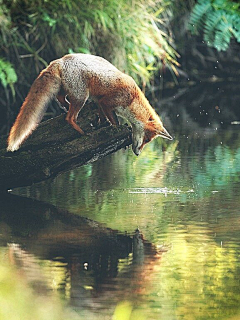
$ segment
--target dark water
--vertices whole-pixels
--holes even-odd
[[[115,311],[115,319],[162,319],[167,320],[194,319],[240,319],[240,134],[236,125],[223,129],[217,126],[184,130],[182,127],[180,134],[172,125],[171,134],[175,134],[175,140],[171,142],[156,140],[148,145],[140,157],[134,156],[131,150],[122,150],[97,162],[64,174],[51,181],[31,187],[17,190],[12,193],[44,201],[51,205],[12,196],[4,200],[0,223],[0,250],[10,253],[12,263],[25,274],[26,280],[38,292],[43,291],[60,297],[62,303],[72,308],[84,319],[111,319]],[[140,230],[145,240],[135,233],[136,227]]]

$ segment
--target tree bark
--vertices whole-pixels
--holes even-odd
[[[78,123],[85,133],[85,135],[81,135],[68,124],[65,120],[65,115],[61,115],[57,117],[41,123],[26,142],[15,152],[6,152],[6,136],[0,140],[0,193],[12,188],[30,185],[56,176],[60,173],[71,169],[97,160],[105,156],[131,144],[131,131],[129,127],[124,125],[116,126],[99,126],[95,104],[91,104],[86,106],[79,116]]]

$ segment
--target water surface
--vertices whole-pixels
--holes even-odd
[[[0,229],[1,250],[5,250],[8,242],[8,250],[14,258],[13,262],[20,270],[24,269],[27,283],[39,290],[39,283],[43,284],[42,289],[60,297],[61,301],[75,310],[82,318],[97,319],[111,319],[115,310],[128,310],[132,315],[130,319],[162,319],[166,320],[183,319],[240,319],[240,212],[239,208],[240,186],[240,135],[237,130],[229,129],[221,130],[201,128],[191,133],[176,134],[173,143],[158,139],[148,145],[140,156],[136,157],[130,149],[122,150],[99,161],[63,174],[52,181],[16,190],[12,193],[47,202],[57,207],[56,212],[54,208],[34,202],[15,203],[11,198],[1,214]],[[137,227],[142,232],[147,245],[133,249],[134,245],[133,236]],[[19,220],[15,217],[21,212]]]
[[[140,156],[136,157],[130,149],[120,151],[92,164],[87,165],[61,175],[54,179],[31,187],[13,190],[9,196],[1,199],[0,226],[0,257],[3,262],[8,261],[10,276],[16,272],[24,283],[31,288],[37,297],[47,297],[43,305],[52,297],[57,298],[63,307],[74,312],[74,317],[66,315],[67,319],[86,319],[97,320],[114,319],[145,320],[203,320],[218,319],[235,320],[240,319],[240,153],[239,108],[235,108],[239,100],[238,84],[214,81],[210,84],[199,84],[192,89],[184,88],[161,99],[161,112],[168,130],[174,137],[174,141],[165,141],[159,138],[147,145]],[[4,278],[0,267],[0,285]],[[12,294],[5,305],[11,305]]]

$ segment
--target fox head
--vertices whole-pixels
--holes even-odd
[[[142,124],[135,125],[132,127],[133,131],[132,136],[132,148],[134,153],[138,156],[141,152],[144,146],[158,136],[171,140],[173,139],[171,136],[164,127],[160,119],[156,119],[152,120],[149,120],[146,124],[140,123]]]

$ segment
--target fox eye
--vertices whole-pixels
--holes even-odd
[[[149,122],[150,120],[150,122],[154,120],[151,115],[148,120]]]

